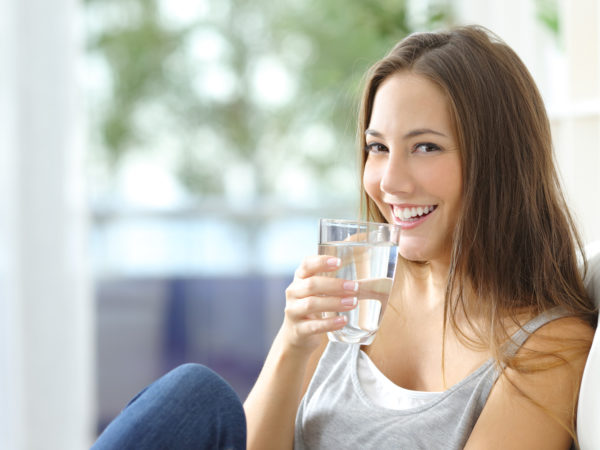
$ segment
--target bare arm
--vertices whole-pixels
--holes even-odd
[[[336,270],[337,266],[328,265],[326,255],[306,259],[297,271],[294,280],[286,292],[286,307],[284,321],[274,341],[258,379],[244,404],[247,422],[249,450],[291,449],[293,445],[295,416],[302,396],[314,371],[316,364],[324,348],[325,332],[342,328],[346,323],[336,318],[321,319],[321,313],[328,311],[347,311],[353,309],[353,305],[343,305],[340,299],[357,294],[353,291],[344,289],[344,280],[317,276],[318,273]]]
[[[546,370],[523,374],[509,369],[498,379],[466,445],[465,449],[501,449],[505,450],[541,448],[550,450],[555,449],[569,449],[572,439],[569,433],[560,424],[570,425],[574,418],[579,384],[585,364],[586,353],[558,348],[558,354],[568,362]],[[589,326],[576,319],[566,318],[549,323],[531,336],[526,343],[529,349],[544,351],[552,351],[560,345],[560,338],[569,339],[580,339],[591,344],[594,332]],[[529,399],[517,391],[522,391]]]

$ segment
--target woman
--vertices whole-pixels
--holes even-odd
[[[286,293],[285,318],[256,384],[244,404],[249,449],[316,448],[522,448],[567,449],[575,437],[575,410],[579,383],[595,327],[596,313],[582,286],[576,255],[582,246],[563,199],[553,163],[549,126],[541,98],[529,73],[514,52],[487,31],[477,27],[462,27],[447,32],[414,34],[404,39],[368,73],[359,126],[366,219],[400,224],[403,228],[399,247],[400,261],[387,310],[373,344],[363,347],[327,342],[326,332],[344,327],[343,317],[323,318],[322,312],[354,309],[354,284],[317,274],[336,270],[340,261],[322,255],[304,259]],[[192,369],[203,373],[189,382],[159,380],[149,390],[134,401],[100,438],[97,448],[115,448],[102,442],[122,443],[145,423],[155,436],[173,435],[165,424],[154,426],[157,411],[168,411],[170,423],[177,423],[182,436],[206,434],[205,417],[221,420],[204,439],[220,448],[241,448],[246,431],[238,404],[226,388],[212,392],[220,400],[207,403],[203,414],[186,412],[190,406],[163,406],[205,391],[205,369]],[[171,442],[171,448],[186,448],[182,439]],[[231,445],[230,436],[243,439]]]
[[[335,268],[325,256],[305,259],[287,292],[286,317],[255,387],[245,402],[249,448],[297,448],[569,448],[574,435],[574,417],[578,387],[595,324],[594,308],[583,287],[575,259],[580,241],[563,200],[553,162],[549,125],[542,101],[529,73],[514,52],[492,35],[479,27],[463,27],[448,32],[415,34],[402,41],[370,71],[363,98],[359,128],[367,219],[402,224],[399,253],[405,260],[397,272],[389,307],[373,344],[363,348],[327,342],[323,333],[343,327],[344,321],[320,318],[321,312],[351,310],[340,300],[357,294],[344,290],[343,281],[316,275]]]

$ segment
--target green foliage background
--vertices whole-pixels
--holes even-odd
[[[421,24],[410,21],[406,0],[290,0],[278,2],[267,0],[206,0],[206,13],[196,19],[179,24],[166,20],[159,0],[86,0],[88,19],[93,22],[88,37],[88,53],[106,62],[110,76],[110,87],[103,98],[93,103],[91,128],[96,130],[94,148],[102,154],[109,170],[116,170],[127,155],[158,145],[171,154],[177,177],[190,192],[199,195],[223,195],[223,168],[241,164],[253,173],[257,197],[272,194],[277,188],[277,180],[285,166],[301,164],[327,190],[330,170],[354,168],[354,128],[361,78],[368,67],[387,52],[393,44],[411,32],[443,26],[452,22],[449,7],[445,1],[433,2]],[[200,29],[216,33],[227,44],[219,62],[235,79],[235,93],[224,100],[204,95],[194,86],[206,63],[191,60],[186,48]],[[263,56],[279,61],[295,80],[294,94],[289,101],[274,105],[262,104],[252,91],[255,62]],[[316,124],[325,127],[333,137],[307,151],[298,137],[309,127]],[[206,140],[206,130],[218,139]]]

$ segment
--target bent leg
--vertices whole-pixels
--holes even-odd
[[[168,373],[139,393],[115,419],[107,427],[93,446],[92,450],[125,449],[227,449],[244,450],[246,443],[246,425],[244,412],[241,402],[231,387],[216,373],[204,366],[197,364],[185,364]]]

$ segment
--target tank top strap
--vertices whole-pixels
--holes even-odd
[[[558,306],[545,311],[544,311],[529,321],[515,333],[511,337],[510,341],[506,343],[506,351],[507,355],[512,356],[516,354],[519,349],[529,337],[532,334],[545,324],[557,319],[568,316],[568,312],[562,306]]]

